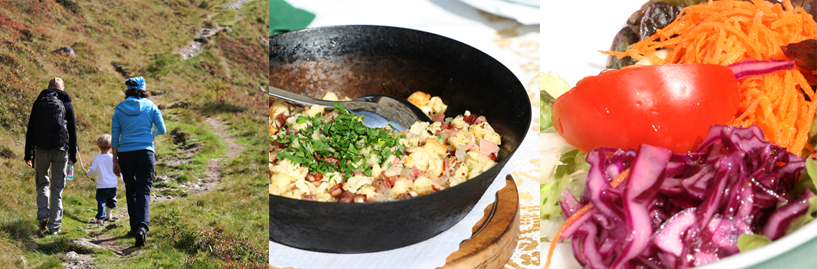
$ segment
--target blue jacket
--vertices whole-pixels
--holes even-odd
[[[137,98],[132,96],[127,98],[116,106],[112,119],[112,129],[111,133],[112,137],[111,146],[118,149],[117,152],[125,152],[141,150],[149,150],[154,151],[154,147],[153,140],[155,135],[166,133],[166,128],[160,110],[149,100],[145,98]],[[155,132],[151,131],[154,125],[156,129]]]

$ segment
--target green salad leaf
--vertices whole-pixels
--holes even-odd
[[[808,187],[813,193],[817,193],[814,186],[817,186],[817,159],[814,159],[817,155],[813,154],[806,157],[806,172],[801,178],[799,183],[797,184],[793,193],[802,193]],[[809,206],[806,213],[793,221],[787,230],[787,235],[817,218],[817,195],[808,200]]]
[[[743,252],[763,246],[769,244],[772,240],[765,236],[756,234],[741,234],[738,238],[737,243],[739,252]]]
[[[545,241],[550,240],[564,221],[559,201],[562,200],[561,192],[566,189],[573,195],[577,197],[584,191],[587,173],[590,167],[589,163],[585,162],[586,153],[574,148],[562,154],[556,167],[553,175],[545,179],[545,183],[540,186],[540,216],[542,220],[542,225],[540,228],[541,240]]]
[[[810,222],[816,218],[817,218],[817,196],[815,196],[809,199],[808,198],[809,207],[804,215],[794,220],[788,228],[786,233],[789,234]]]
[[[570,85],[555,72],[540,73],[540,136],[543,147],[541,148],[540,171],[542,178],[540,186],[540,240],[549,241],[564,222],[559,201],[562,199],[561,192],[567,188],[574,196],[580,195],[584,190],[586,179],[586,175],[590,165],[585,160],[586,154],[571,146],[558,134],[552,124],[552,105],[558,97],[570,90]]]
[[[548,74],[540,73],[540,132],[555,132],[555,130],[552,126],[551,114],[552,115],[551,105],[557,98],[571,89],[569,84],[555,72],[549,72]]]
[[[816,194],[817,194],[817,190],[815,190],[815,187],[817,187],[817,159],[815,159],[817,155],[813,154],[809,155],[806,159],[806,167],[807,175],[809,176],[811,180],[811,184],[812,192]]]
[[[551,104],[555,99],[549,95],[546,91],[540,91],[540,132],[545,132],[552,127],[551,117],[552,113],[551,108]]]

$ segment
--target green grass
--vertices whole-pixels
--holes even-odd
[[[213,19],[220,25],[232,25],[236,20],[236,16],[239,12],[235,10],[223,10],[225,11],[218,13],[220,14]]]
[[[258,87],[266,87],[268,79],[267,48],[258,38],[266,38],[268,31],[266,1],[253,1],[240,9],[241,19],[235,20],[236,11],[226,11],[220,6],[229,1],[179,0],[44,1],[25,0],[0,2],[0,167],[6,175],[0,182],[0,256],[0,267],[61,268],[60,257],[69,251],[91,254],[99,268],[176,268],[265,267],[267,262],[268,225],[265,130],[267,99],[259,94]],[[173,180],[156,184],[168,195],[181,196],[180,185],[204,177],[207,161],[225,154],[225,145],[204,122],[204,117],[214,117],[226,123],[246,150],[239,157],[225,161],[223,182],[212,192],[151,204],[151,227],[147,245],[128,258],[120,258],[107,251],[84,248],[67,240],[89,236],[82,228],[96,214],[95,183],[83,175],[78,165],[76,178],[68,183],[63,195],[65,211],[61,235],[45,237],[37,231],[34,171],[23,162],[26,125],[33,100],[53,76],[64,78],[66,91],[72,95],[76,116],[80,154],[87,167],[98,152],[93,143],[99,135],[110,132],[110,122],[114,106],[124,98],[124,77],[113,68],[112,61],[129,70],[132,76],[145,76],[150,92],[159,93],[157,104],[165,108],[183,101],[187,108],[162,109],[168,129],[176,128],[189,135],[186,145],[175,144],[169,135],[158,136],[156,142],[157,172]],[[171,52],[191,41],[196,28],[212,13],[215,22],[232,26],[232,31],[216,34],[203,53],[185,61]],[[76,51],[76,59],[50,54],[52,50],[68,45]],[[127,218],[119,221],[123,225],[105,232],[115,236],[122,236],[128,231]],[[118,196],[119,206],[125,207],[124,186],[120,186]],[[134,244],[134,239],[122,237],[115,242],[128,246]],[[182,158],[186,163],[174,164],[174,158]],[[190,146],[196,146],[192,154],[184,152]]]

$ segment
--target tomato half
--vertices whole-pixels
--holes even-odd
[[[556,99],[552,106],[552,120],[555,128],[567,142],[585,152],[600,146],[635,149],[642,143],[663,147],[676,152],[688,152],[702,141],[712,124],[725,124],[737,113],[739,100],[737,82],[732,71],[726,66],[702,64],[672,64],[653,66],[636,66],[603,72],[597,76],[587,77],[579,81],[575,87]]]

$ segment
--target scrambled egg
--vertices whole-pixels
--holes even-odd
[[[334,202],[348,202],[381,201],[412,197],[437,191],[460,184],[481,174],[496,165],[501,137],[482,116],[473,115],[467,111],[462,115],[432,122],[418,122],[412,125],[398,142],[405,147],[401,156],[390,155],[384,162],[379,162],[375,150],[368,148],[359,149],[370,157],[358,161],[370,169],[370,175],[355,172],[352,176],[337,172],[318,175],[299,164],[285,158],[279,159],[277,153],[282,147],[273,140],[282,130],[290,133],[310,127],[312,123],[308,120],[297,123],[298,115],[313,117],[328,113],[338,113],[332,109],[326,110],[321,106],[313,106],[305,108],[296,107],[280,100],[270,105],[269,111],[270,115],[269,127],[271,139],[270,146],[270,194],[299,199]],[[439,97],[434,97],[422,92],[416,92],[407,99],[428,114],[444,113],[447,107]],[[317,139],[320,133],[316,130],[309,134],[297,133]],[[337,101],[337,96],[333,94],[326,97]],[[297,147],[297,140],[293,140],[292,146]],[[394,138],[400,137],[396,133]]]

